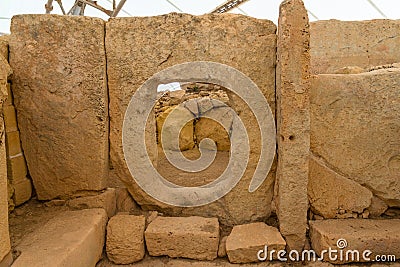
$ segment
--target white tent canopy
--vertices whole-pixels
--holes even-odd
[[[400,0],[333,0],[329,1],[325,0],[304,0],[306,7],[309,11],[309,16],[311,21],[316,20],[334,19],[347,20],[363,20],[389,18],[392,19],[400,19]],[[219,5],[225,2],[225,0],[151,0],[144,1],[135,0],[127,0],[119,16],[151,16],[174,12],[183,12],[197,15],[208,13]],[[10,18],[16,14],[36,14],[45,13],[44,6],[47,0],[1,0],[0,7],[0,32],[9,33]],[[239,7],[230,12],[244,14],[262,19],[268,19],[277,22],[280,0],[250,0]],[[100,17],[107,20],[107,16],[101,12],[91,7],[87,7],[84,15]],[[111,10],[111,0],[97,0],[98,4]],[[63,0],[64,8],[68,10],[72,7],[74,0]],[[54,9],[51,13],[58,14],[62,14],[56,2],[54,2]]]

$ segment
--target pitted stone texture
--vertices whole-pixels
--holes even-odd
[[[400,141],[399,137],[400,127],[400,90],[400,69],[394,68],[374,71],[366,73],[350,75],[319,75],[312,80],[311,101],[311,149],[313,153],[323,158],[327,164],[348,178],[368,188],[378,197],[383,200],[390,206],[400,207]]]
[[[372,254],[368,256],[374,260],[376,255],[395,255],[397,260],[400,256],[400,220],[396,219],[386,220],[356,219],[343,219],[339,220],[328,220],[310,221],[310,236],[313,248],[320,257],[322,250],[328,250],[329,248],[338,249],[337,244],[336,245],[338,239],[345,239],[347,242],[347,247],[343,251],[343,255],[346,255],[346,251],[351,250],[358,250],[360,253],[360,262],[364,261],[362,255],[363,251],[368,250],[372,251]],[[340,257],[337,261],[332,261],[332,263],[343,263],[347,261],[339,261]],[[325,253],[324,258],[328,262],[328,253]],[[348,262],[352,261],[351,257]]]
[[[8,49],[9,35],[2,35],[4,36],[0,36],[0,55],[3,56],[4,59],[8,60]]]
[[[128,264],[139,261],[144,258],[145,252],[144,240],[145,222],[145,216],[121,215],[116,215],[109,220],[107,227],[107,238],[106,245],[107,257],[116,264]]]
[[[68,204],[71,208],[80,209],[103,208],[106,212],[109,218],[115,215],[116,211],[116,189],[112,188],[108,188],[107,190],[96,195],[91,196],[79,197],[68,201]]]
[[[256,19],[234,14],[194,16],[185,14],[171,14],[156,17],[112,18],[106,25],[106,43],[108,76],[110,96],[110,158],[119,178],[124,181],[128,189],[141,207],[158,210],[173,216],[182,214],[212,217],[218,217],[225,224],[245,223],[269,216],[272,193],[273,181],[262,185],[255,193],[248,193],[248,187],[258,159],[256,153],[249,169],[236,188],[224,198],[219,201],[203,207],[186,209],[171,207],[153,199],[140,189],[131,177],[124,160],[122,145],[122,130],[123,118],[128,104],[135,91],[148,79],[157,72],[177,64],[194,61],[211,61],[226,64],[239,70],[252,79],[258,86],[268,101],[274,114],[275,108],[275,94],[276,26],[270,21]],[[274,179],[274,172],[270,171],[269,181]],[[155,139],[155,131],[149,133]],[[149,49],[145,49],[139,44],[144,44]],[[253,123],[249,129],[255,128]],[[259,203],[264,203],[261,208]]]
[[[309,97],[310,83],[309,79],[310,49],[309,44],[310,40],[307,10],[301,0],[288,0],[281,3],[278,29],[277,70],[277,95],[278,159],[277,177],[275,186],[276,196],[276,209],[280,225],[280,230],[290,249],[302,251],[306,240],[306,236],[308,201],[307,196],[308,172],[308,160],[310,145],[310,112]]]
[[[329,168],[320,160],[314,157],[310,157],[309,168],[309,176],[308,193],[310,205],[313,212],[326,218],[337,218],[340,213],[357,213],[362,214],[364,210],[371,205],[372,193],[366,188],[351,180],[346,178]]]
[[[175,150],[173,144],[171,140],[178,138],[173,134],[176,129],[181,129],[179,136],[179,147],[181,151],[192,149],[195,145],[194,140],[194,136],[193,121],[194,117],[192,113],[188,110],[182,106],[174,106],[169,108],[157,117],[156,122],[157,120],[158,143],[162,145],[163,149],[170,150]],[[171,115],[171,116],[168,120],[167,117]],[[166,120],[168,124],[165,124]]]
[[[362,68],[366,68],[374,66],[388,64],[400,61],[400,52],[398,48],[400,45],[400,37],[398,34],[400,30],[400,20],[382,20],[360,21],[347,21],[329,20],[327,21],[319,21],[311,23],[311,71],[313,74],[328,73],[333,73],[338,69],[348,66],[357,66]]]
[[[14,71],[12,90],[14,94],[14,101],[17,111],[22,144],[31,176],[39,199],[46,200],[69,195],[79,191],[104,189],[108,171],[108,129],[106,73],[106,66],[104,46],[104,22],[100,19],[78,16],[34,15],[19,15],[12,18],[10,45],[10,63]]]
[[[286,243],[277,228],[273,227],[261,222],[235,226],[226,241],[226,251],[230,262],[235,263],[242,263],[259,262],[257,255],[259,250],[264,250],[265,246],[267,246],[269,251],[274,250],[278,251],[285,249]]]
[[[59,216],[55,217],[42,226],[26,236],[15,249],[21,251],[21,255],[16,259],[13,265],[15,267],[24,267],[29,266],[33,267],[50,266],[58,267],[65,266],[84,267],[95,266],[101,257],[103,251],[105,231],[107,220],[107,213],[102,209],[89,209],[80,211],[67,211]]]
[[[214,218],[190,217],[157,217],[154,221],[150,223],[145,232],[146,246],[150,255],[153,256],[160,256],[165,255],[173,258],[180,257],[201,260],[212,260],[217,257],[219,242],[219,226],[218,219]]]

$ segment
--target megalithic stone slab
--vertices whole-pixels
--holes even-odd
[[[276,206],[281,232],[285,239],[289,248],[299,250],[303,248],[306,238],[308,199],[307,201],[308,166],[310,143],[309,91],[310,87],[308,67],[310,63],[309,46],[309,25],[307,13],[302,0],[288,0],[281,3],[278,29],[277,72],[277,112],[278,138],[278,164],[276,186]]]
[[[15,261],[13,267],[22,267],[29,266],[34,267],[45,266],[60,267],[64,266],[85,267],[94,267],[101,257],[103,251],[105,232],[107,220],[107,215],[104,209],[88,209],[79,211],[67,211],[52,219],[42,226],[26,236],[16,248],[21,254]]]
[[[10,64],[14,70],[12,89],[18,116],[18,123],[21,133],[21,139],[29,170],[39,199],[44,200],[71,195],[75,192],[87,190],[100,190],[104,188],[108,170],[108,102],[106,82],[106,63],[104,45],[104,22],[100,19],[76,16],[36,15],[21,15],[13,17],[12,21],[10,43]]]
[[[248,129],[251,149],[249,164],[243,177],[234,189],[219,201],[201,207],[184,209],[161,203],[145,193],[132,178],[125,163],[122,144],[122,129],[125,112],[130,100],[140,86],[156,73],[177,64],[196,61],[211,61],[225,64],[235,68],[242,72],[255,82],[267,100],[274,114],[275,107],[276,26],[270,21],[257,19],[235,14],[192,16],[193,15],[172,13],[167,15],[152,17],[113,18],[106,23],[106,46],[109,90],[110,94],[110,158],[116,174],[125,184],[131,194],[142,207],[158,210],[169,216],[193,215],[219,218],[221,223],[231,225],[264,219],[270,215],[275,171],[274,166],[263,185],[253,193],[248,192],[249,185],[258,162],[261,142],[256,120],[244,102],[234,103],[233,108],[240,111],[240,117]],[[152,160],[156,159],[153,155],[156,148],[155,123],[148,120],[148,151]],[[157,88],[153,88],[155,96]]]

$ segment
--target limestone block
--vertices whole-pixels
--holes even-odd
[[[158,217],[150,223],[145,232],[146,246],[150,255],[153,256],[160,256],[165,255],[173,258],[177,257],[181,257],[200,260],[214,260],[217,256],[219,241],[219,226],[218,219],[214,218],[190,217]]]
[[[356,219],[337,219],[335,220],[326,220],[310,221],[310,236],[313,248],[320,257],[322,250],[327,250],[330,248],[336,250],[342,250],[344,256],[350,250],[358,250],[360,254],[360,262],[365,261],[362,256],[364,250],[369,250],[373,253],[368,256],[375,261],[375,255],[395,255],[397,260],[400,256],[400,220],[396,219],[386,220]],[[341,261],[339,256],[336,261],[329,259],[328,253],[324,253],[324,259],[333,263],[342,263],[354,261],[351,256],[346,260],[345,256]],[[345,242],[340,243],[338,248],[337,243],[339,239],[344,239],[348,245],[341,249],[340,248]]]
[[[68,202],[68,206],[72,208],[80,209],[103,208],[106,212],[109,218],[113,216],[116,212],[116,193],[114,188],[108,188],[108,189],[101,193],[97,195],[81,197],[69,200]]]
[[[1,134],[0,145],[0,238],[1,242],[0,243],[0,261],[1,263],[10,251],[11,248],[10,243],[9,231],[8,218],[8,200],[7,177],[6,154],[4,131],[4,122],[2,118],[0,118],[0,130]],[[0,95],[0,99],[4,101],[6,95]],[[5,88],[1,88],[2,85],[0,83],[0,89],[5,91]]]
[[[269,251],[273,250],[277,251],[285,249],[286,243],[277,228],[273,227],[261,222],[235,226],[226,241],[226,250],[230,263],[242,263],[259,262],[257,255],[260,250],[265,250],[266,245]]]
[[[7,154],[10,158],[11,157],[19,155],[22,155],[21,143],[20,136],[20,132],[18,131],[13,131],[15,132],[10,132],[6,133],[6,140]]]
[[[216,142],[217,148],[220,151],[230,151],[230,139],[228,133],[223,126],[224,126],[229,130],[231,129],[233,121],[233,110],[228,107],[222,107],[218,108],[213,108],[202,115],[207,117],[201,118],[196,122],[195,127],[195,135],[198,143],[205,138],[209,138]],[[210,118],[215,118],[215,120]]]
[[[8,157],[7,162],[7,172],[8,178],[12,183],[16,183],[25,179],[26,179],[27,173],[27,169],[25,160],[24,155],[20,154],[12,157]]]
[[[308,173],[308,159],[310,147],[310,131],[309,96],[310,84],[309,79],[310,49],[309,45],[310,41],[308,16],[302,0],[289,0],[281,3],[280,12],[278,27],[277,74],[277,95],[278,161],[276,188],[276,209],[280,225],[280,230],[290,249],[301,251],[305,243],[306,235],[308,202],[307,195]]]
[[[350,75],[339,75],[331,74],[319,75],[312,79],[311,102],[311,149],[313,153],[324,159],[326,163],[338,172],[369,189],[378,197],[383,200],[390,206],[400,207],[400,141],[399,137],[400,127],[400,93],[398,89],[400,85],[400,68],[378,70],[366,73]]]
[[[145,216],[121,215],[116,215],[109,220],[107,227],[107,234],[106,245],[107,257],[116,264],[128,264],[139,261],[144,258],[145,252],[144,240],[145,222]]]
[[[173,134],[177,129],[181,129],[179,136],[179,146],[182,151],[194,148],[194,138],[193,121],[194,117],[192,113],[182,106],[174,106],[176,107],[171,107],[166,110],[157,117],[157,121],[158,143],[161,144],[161,137],[163,132],[163,149],[170,150],[174,150],[171,140],[177,137]],[[170,115],[173,117],[167,120],[168,124],[165,124],[166,119]],[[188,120],[189,122],[185,124]]]
[[[115,169],[117,175],[125,184],[137,202],[143,207],[154,208],[171,216],[182,214],[182,208],[171,207],[150,197],[138,187],[128,170],[125,163],[122,146],[122,124],[127,105],[135,92],[145,81],[158,72],[174,65],[186,62],[201,61],[211,61],[226,64],[239,70],[256,83],[268,101],[273,114],[275,110],[275,93],[276,27],[271,21],[252,18],[234,14],[194,16],[185,14],[170,14],[154,17],[114,18],[106,23],[106,42],[108,75],[110,98],[110,158]],[[252,149],[251,164],[239,184],[224,198],[220,201],[203,207],[184,209],[185,214],[212,217],[218,217],[225,224],[243,223],[264,218],[270,215],[270,204],[272,197],[274,170],[271,170],[266,182],[254,193],[248,193],[249,184],[258,161],[260,138],[255,138],[256,134],[250,133],[254,137],[251,141]],[[250,132],[258,130],[253,121],[249,122],[245,119]],[[137,44],[145,44],[146,50]],[[151,133],[155,141],[155,131]]]
[[[3,114],[6,132],[7,133],[11,132],[18,131],[16,115],[16,112],[14,106],[10,105],[6,105],[4,106],[3,107]]]
[[[372,193],[368,189],[328,168],[324,163],[314,157],[310,157],[309,170],[309,176],[308,193],[310,205],[313,212],[326,218],[336,218],[341,213],[351,213],[355,212],[360,214],[371,205]]]
[[[21,134],[22,146],[39,200],[47,200],[59,197],[68,197],[79,191],[104,189],[108,175],[108,101],[106,81],[106,65],[104,45],[104,23],[101,19],[78,16],[34,15],[19,15],[12,18],[10,42],[10,63],[14,71],[12,87],[14,102],[18,115],[18,124]]]
[[[400,61],[400,52],[398,48],[400,44],[400,39],[398,33],[400,30],[400,20],[381,20],[359,21],[347,21],[329,20],[327,21],[317,21],[311,23],[311,71],[313,74],[328,73],[333,73],[338,69],[349,66],[357,66],[363,69],[374,66],[388,64]]]
[[[12,187],[14,188],[13,200],[15,205],[18,206],[24,203],[30,199],[32,194],[32,185],[31,180],[30,180],[26,178],[25,179],[19,180],[14,183],[12,183]]]
[[[20,256],[16,259],[13,265],[15,267],[23,267],[30,266],[34,267],[45,266],[50,266],[59,267],[63,266],[86,267],[90,266],[94,267],[101,257],[103,251],[105,231],[107,220],[107,213],[102,209],[89,209],[80,211],[67,211],[60,215],[55,217],[31,233],[26,236],[16,248],[21,252]]]

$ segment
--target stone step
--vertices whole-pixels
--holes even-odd
[[[276,259],[277,254],[269,253],[273,250],[277,252],[285,249],[286,243],[277,228],[268,225],[262,222],[258,222],[242,225],[234,226],[226,241],[226,251],[228,258],[231,263],[248,263]]]
[[[104,244],[105,229],[107,221],[107,215],[104,209],[88,209],[77,211],[67,211],[61,215],[54,218],[49,221],[40,228],[26,236],[16,248],[21,254],[15,261],[12,267],[24,267],[28,266],[33,267],[45,266],[60,267],[65,267],[69,266],[74,267],[94,267],[101,257]]]
[[[218,219],[214,218],[206,218],[194,216],[192,217],[158,217],[150,223],[145,232],[145,240],[148,251],[151,256],[161,256],[165,255],[174,258],[180,257],[201,260],[214,260],[217,256],[219,241],[219,226]]]
[[[364,262],[369,261],[368,258],[372,261],[378,261],[377,257],[385,257],[387,261],[391,261],[392,256],[396,259],[400,258],[400,219],[380,220],[358,219],[339,219],[337,220],[326,220],[310,221],[310,236],[313,248],[320,258],[323,250],[326,250],[323,256],[324,260],[334,263],[339,263],[354,262],[358,261],[357,256],[353,257],[351,252],[357,250],[359,254],[359,261]],[[338,252],[332,252],[331,256],[329,256],[329,248]],[[366,253],[364,258],[363,255],[364,251]]]

